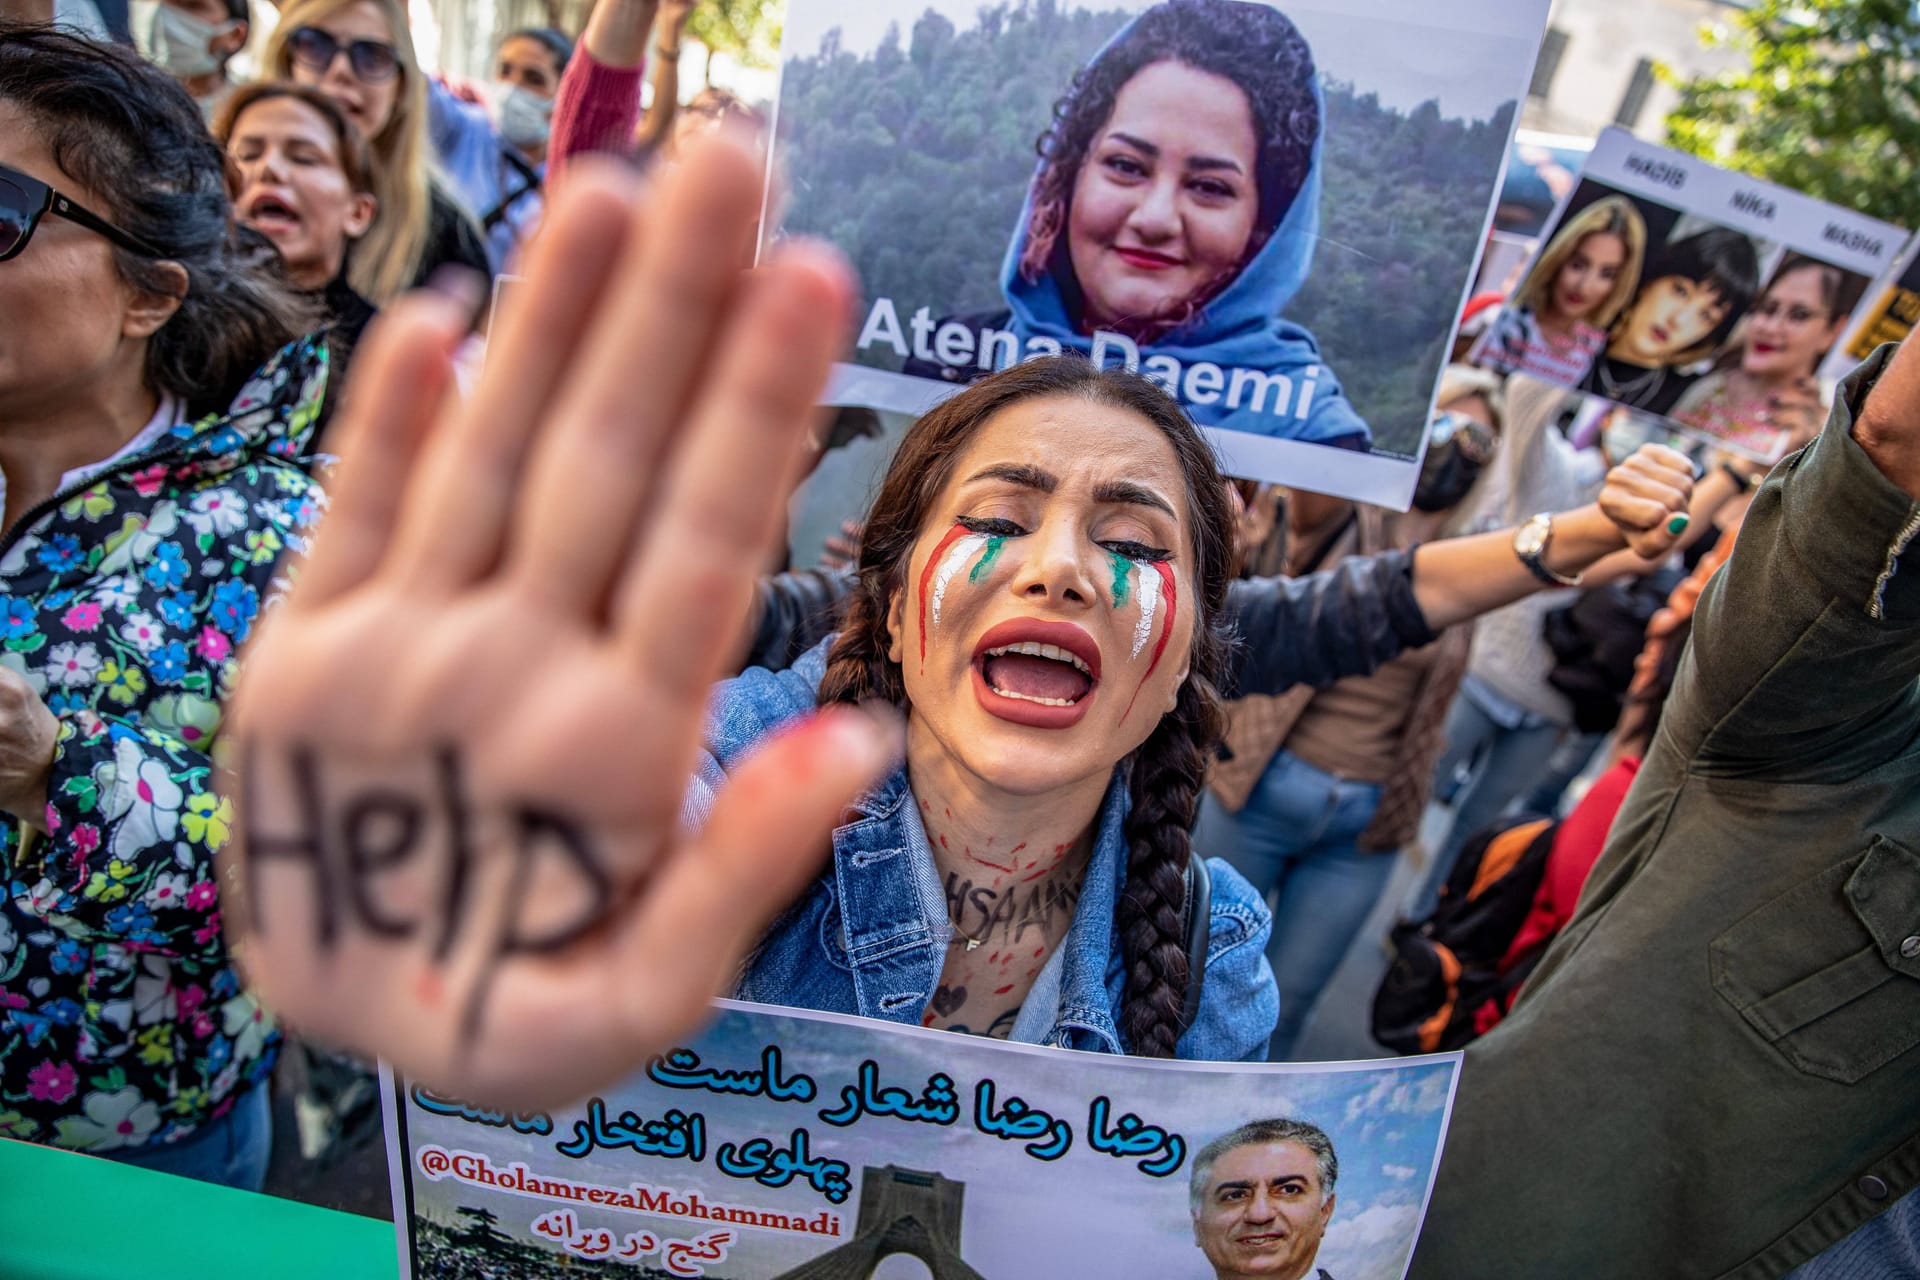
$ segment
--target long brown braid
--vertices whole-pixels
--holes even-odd
[[[821,704],[879,699],[903,706],[907,697],[899,665],[890,660],[889,607],[896,593],[904,590],[913,549],[968,440],[1001,410],[1028,399],[1068,394],[1137,414],[1161,429],[1173,446],[1186,481],[1196,594],[1189,674],[1170,713],[1122,766],[1128,770],[1131,807],[1125,827],[1130,856],[1116,915],[1126,979],[1119,1027],[1124,1047],[1138,1056],[1172,1057],[1180,1034],[1187,973],[1184,918],[1185,873],[1205,765],[1224,728],[1217,686],[1226,658],[1227,644],[1220,625],[1229,579],[1233,513],[1213,451],[1176,403],[1153,383],[1118,369],[1098,369],[1080,356],[1029,361],[984,379],[923,416],[903,439],[873,505],[862,540],[856,580],[818,695]]]

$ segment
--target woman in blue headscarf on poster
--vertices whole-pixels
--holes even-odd
[[[1168,0],[1128,24],[1077,74],[1039,148],[1041,157],[1001,272],[1009,312],[975,324],[985,359],[956,364],[914,359],[905,372],[966,382],[1019,358],[1064,350],[1099,351],[1104,364],[1138,356],[1140,370],[1171,390],[1201,425],[1366,450],[1369,431],[1323,363],[1314,336],[1281,316],[1309,275],[1318,228],[1324,107],[1312,51],[1292,21],[1268,5],[1232,0]]]

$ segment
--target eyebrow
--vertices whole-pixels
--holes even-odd
[[[1178,519],[1170,503],[1151,489],[1131,481],[1111,481],[1097,484],[1092,492],[1096,502],[1125,504],[1143,506],[1163,512],[1169,519]]]
[[[1150,488],[1131,481],[1119,480],[1096,483],[1092,495],[1097,503],[1136,505],[1159,511],[1177,522],[1178,517],[1170,503]],[[967,478],[969,484],[985,480],[996,480],[1045,494],[1052,494],[1058,488],[1058,480],[1052,474],[1032,465],[1005,463],[987,467]]]
[[[1240,174],[1244,172],[1242,166],[1236,161],[1226,157],[1196,156],[1187,158],[1186,167],[1190,170],[1225,170]],[[1138,150],[1150,158],[1156,158],[1161,154],[1158,146],[1138,137],[1119,131],[1114,131],[1109,136]]]
[[[1052,494],[1057,487],[1058,479],[1051,474],[1031,465],[1005,463],[989,466],[969,477],[967,484],[985,480],[999,480],[1016,486],[1035,490],[1044,494]]]

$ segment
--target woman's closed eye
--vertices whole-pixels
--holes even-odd
[[[1101,166],[1114,174],[1124,178],[1137,179],[1147,177],[1149,172],[1147,166],[1130,154],[1123,152],[1114,152],[1101,159]]]
[[[976,517],[962,516],[956,521],[971,533],[991,537],[1016,537],[1026,534],[1028,530],[1010,520],[994,517]]]
[[[1132,560],[1147,563],[1172,561],[1172,551],[1129,539],[1102,539],[1096,544],[1110,552]],[[1000,517],[960,516],[956,522],[973,534],[989,537],[1008,538],[1023,536],[1031,531],[1014,521]]]
[[[1104,540],[1099,545],[1111,552],[1135,561],[1147,563],[1172,561],[1173,553],[1169,550],[1155,547],[1129,540]]]

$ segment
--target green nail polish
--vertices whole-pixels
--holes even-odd
[[[1667,529],[1669,533],[1677,536],[1685,531],[1690,523],[1690,516],[1684,513],[1673,515],[1667,524]]]

